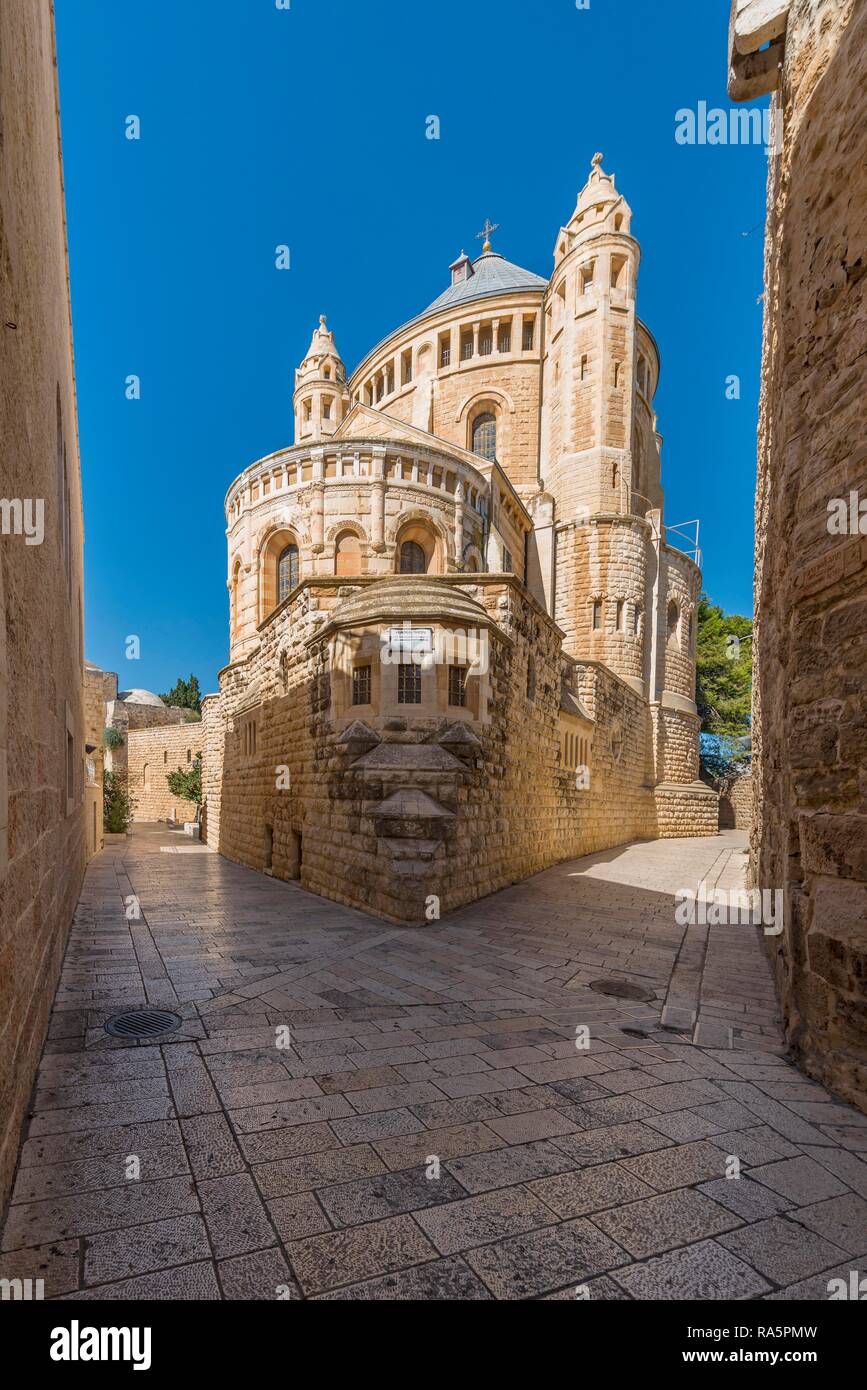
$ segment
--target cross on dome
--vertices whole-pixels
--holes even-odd
[[[485,224],[482,230],[476,234],[476,239],[483,239],[483,254],[488,253],[491,249],[490,237],[492,233],[499,229],[499,224],[493,224],[487,217]]]

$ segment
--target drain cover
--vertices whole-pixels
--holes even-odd
[[[632,983],[611,978],[590,982],[589,989],[614,997],[636,1001],[651,1002],[656,998],[653,992]]]
[[[182,1022],[181,1016],[169,1011],[154,1009],[130,1010],[113,1016],[105,1022],[105,1030],[113,1036],[130,1039],[150,1039],[174,1032]]]

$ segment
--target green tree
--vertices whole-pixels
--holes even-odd
[[[187,769],[178,769],[165,775],[171,793],[181,799],[194,802],[199,806],[202,802],[202,766],[200,757],[196,757]]]
[[[115,772],[103,771],[103,820],[104,830],[109,833],[125,833],[133,816],[134,804],[125,783]]]
[[[747,757],[751,715],[752,664],[752,620],[740,614],[726,614],[721,606],[712,603],[706,594],[702,594],[699,605],[696,650],[696,702],[701,721],[701,768],[716,781],[725,776]]]
[[[159,697],[167,704],[189,709],[201,714],[201,693],[197,677],[191,673],[188,681],[179,677],[171,691]]]

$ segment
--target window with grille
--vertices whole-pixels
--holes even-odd
[[[459,666],[449,666],[448,677],[448,702],[450,706],[465,707],[466,701],[466,668]]]
[[[352,705],[367,705],[371,703],[371,665],[366,665],[354,668],[352,678]]]
[[[596,598],[592,605],[592,628],[596,631],[600,630],[602,626],[602,601]]]
[[[440,366],[444,368],[450,365],[450,342],[446,342],[441,345],[440,354]]]
[[[291,544],[281,552],[278,562],[278,603],[282,602],[297,585],[299,581],[299,554],[297,545]]]
[[[502,353],[507,353],[511,351],[511,333],[509,329],[500,329],[498,336],[498,350]]]
[[[398,702],[404,704],[421,704],[421,665],[413,664],[400,664],[398,668]]]
[[[468,360],[472,358],[473,354],[473,339],[472,335],[467,335],[462,338],[461,343],[461,356],[462,360]]]
[[[528,320],[524,322],[523,333],[523,350],[527,351],[533,349],[534,341],[534,320]]]
[[[492,413],[487,412],[477,416],[473,423],[472,430],[472,452],[477,455],[489,461],[494,461],[496,457],[497,438],[496,419]]]
[[[425,573],[427,569],[426,556],[424,550],[420,544],[412,540],[403,542],[400,548],[400,574],[418,574]]]
[[[493,345],[491,332],[487,331],[480,336],[479,343],[479,349],[480,355],[486,356],[491,354]]]

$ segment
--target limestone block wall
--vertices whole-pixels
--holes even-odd
[[[463,448],[471,448],[471,415],[483,408],[495,414],[497,421],[497,456],[517,488],[535,489],[538,477],[539,459],[538,423],[541,395],[539,305],[542,291],[485,299],[433,317],[395,334],[366,357],[353,374],[349,384],[353,400],[370,405],[406,423],[428,430],[439,438]],[[475,349],[469,360],[461,357],[461,341],[470,336]],[[532,347],[524,349],[524,324],[533,322]],[[404,361],[408,354],[412,361],[412,380],[404,383]],[[479,349],[486,336],[490,336],[491,351],[484,355]],[[509,348],[501,350],[501,332],[508,335]],[[449,362],[442,361],[442,348],[448,342]],[[384,395],[378,396],[380,378]]]
[[[449,739],[456,722],[445,704],[440,711],[403,706],[398,717],[348,727],[346,717],[334,720],[330,639],[317,636],[335,605],[353,586],[308,582],[260,631],[261,646],[252,656],[222,672],[220,697],[210,697],[203,706],[207,843],[232,858],[399,923],[423,923],[427,899],[437,897],[442,913],[525,877],[558,860],[656,833],[656,805],[649,773],[652,731],[644,701],[636,691],[598,663],[568,663],[576,694],[594,718],[589,789],[579,789],[574,769],[562,765],[560,727],[561,681],[566,672],[558,629],[514,580],[485,576],[466,587],[497,623],[490,639],[486,718],[460,721],[472,734],[472,744],[455,756]],[[382,804],[411,790],[413,806],[388,819]],[[712,833],[688,815],[670,833]]]
[[[783,63],[774,102],[782,118],[782,150],[769,164],[764,340],[756,511],[756,605],[753,745],[757,811],[752,840],[753,879],[757,886],[785,889],[785,931],[771,943],[788,1042],[805,1070],[864,1109],[867,1092],[867,852],[865,652],[867,625],[867,537],[852,529],[836,535],[828,531],[829,500],[867,497],[865,350],[867,346],[867,280],[864,275],[867,184],[867,6],[847,0],[791,0]]]
[[[719,808],[719,829],[731,828],[748,831],[752,829],[754,802],[753,780],[751,774],[734,778],[719,786],[720,803]]]
[[[181,823],[195,821],[197,804],[174,795],[167,784],[167,774],[179,769],[184,770],[203,752],[203,725],[199,722],[146,729],[131,730],[128,735],[128,787],[134,801],[134,821],[176,820]]]
[[[128,746],[130,733],[146,729],[185,725],[195,721],[195,713],[188,708],[180,707],[130,703],[125,701],[111,700],[105,705],[105,724],[115,727],[124,737],[124,743],[118,748],[105,751],[105,768],[123,779],[128,778]]]
[[[81,499],[52,10],[48,0],[5,0],[0,10],[0,278],[3,288],[3,323],[0,327],[0,438],[2,442],[2,496],[11,520],[0,535],[0,1206],[6,1198],[85,861],[82,543]],[[40,505],[45,534],[38,540]]]
[[[557,532],[556,619],[565,634],[565,645],[571,653],[587,653],[593,660],[605,662],[616,674],[640,680],[645,677],[647,633],[646,594],[650,527],[643,519],[627,516],[592,516],[586,524],[561,526]],[[598,627],[594,627],[594,603],[601,605],[597,611]]]
[[[314,460],[306,448],[289,450],[260,462],[234,483],[227,500],[231,657],[238,661],[258,644],[257,627],[273,610],[277,599],[276,569],[280,553],[290,544],[297,544],[299,579],[322,576],[385,575],[396,573],[403,539],[418,539],[429,549],[428,572],[442,574],[471,570],[511,571],[523,579],[525,536],[531,528],[530,518],[502,468],[490,461],[477,469],[468,459],[433,447],[345,436],[318,450]],[[349,565],[340,560],[341,543],[350,535],[356,550]],[[374,412],[365,410],[361,428],[369,426]],[[373,421],[378,430],[385,416]],[[307,477],[315,464],[316,477]]]
[[[690,700],[695,698],[695,646],[697,634],[697,610],[700,587],[700,572],[689,557],[669,545],[662,548],[661,565],[664,582],[660,586],[661,610],[659,617],[661,641],[660,648],[664,656],[664,689]]]
[[[106,672],[85,663],[84,676],[85,770],[85,821],[86,851],[88,859],[103,847],[103,783],[104,761],[103,732],[105,725]],[[93,751],[87,752],[88,744]]]
[[[698,715],[660,705],[654,709],[657,722],[658,751],[657,756],[660,779],[664,782],[685,783],[693,782],[698,778],[700,765],[699,748],[700,719]]]

